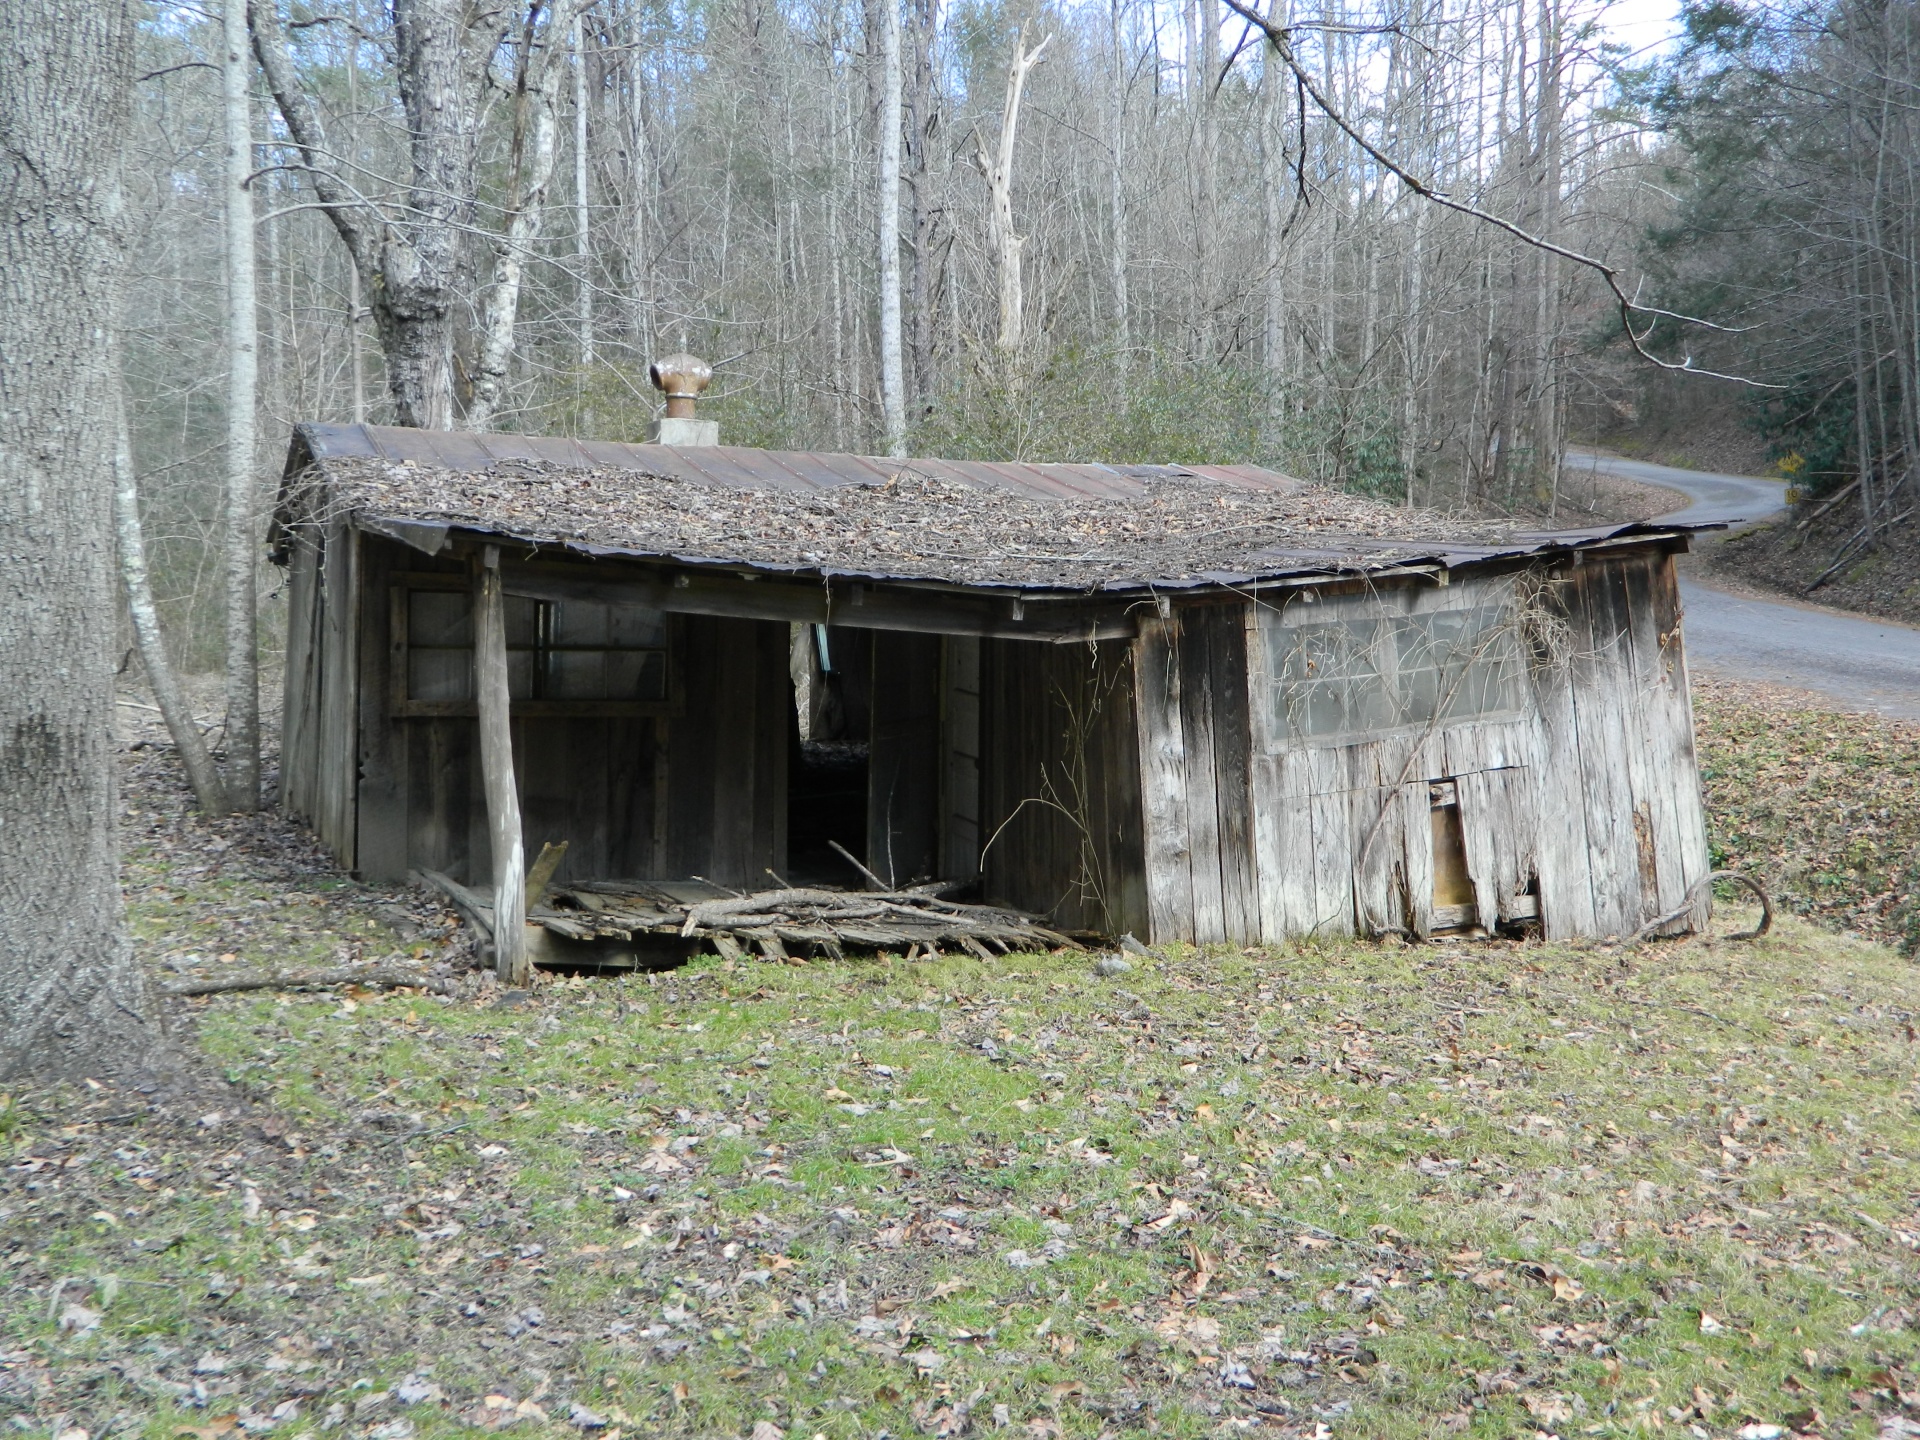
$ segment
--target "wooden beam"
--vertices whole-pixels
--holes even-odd
[[[509,685],[505,630],[505,602],[497,546],[485,546],[476,578],[474,638],[482,768],[493,860],[495,909],[494,938],[497,974],[505,984],[524,985],[531,970],[525,934],[525,861],[509,719]]]
[[[602,561],[600,574],[581,574],[582,565],[534,563],[510,565],[503,574],[508,594],[549,601],[579,600],[643,605],[670,612],[823,624],[866,629],[981,636],[1059,643],[1084,643],[1091,639],[1132,638],[1137,629],[1132,609],[1140,600],[1052,601],[940,592],[858,583],[819,584],[691,571],[619,570]]]

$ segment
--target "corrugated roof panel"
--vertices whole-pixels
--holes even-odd
[[[474,437],[495,461],[544,461],[550,465],[581,465],[580,450],[572,441],[546,436],[516,436],[512,434],[488,434]]]
[[[472,473],[484,470],[496,462],[485,446],[483,437],[474,432],[431,432],[431,446],[436,462],[444,469]]]
[[[335,458],[366,458],[379,457],[380,453],[366,427],[355,425],[313,425],[304,428],[310,451],[316,459]]]

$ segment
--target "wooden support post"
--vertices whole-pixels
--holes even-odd
[[[484,548],[476,585],[474,625],[475,663],[483,777],[494,872],[494,940],[497,976],[508,985],[525,985],[531,972],[526,938],[525,859],[512,750],[508,668],[505,635],[505,605],[497,545]]]

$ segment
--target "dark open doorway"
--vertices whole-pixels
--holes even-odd
[[[826,884],[857,888],[863,883],[860,873],[832,847],[836,843],[866,862],[872,701],[872,632],[802,624],[795,627],[792,667],[795,701],[790,726],[787,878],[798,886]]]

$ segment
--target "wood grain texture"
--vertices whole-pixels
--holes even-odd
[[[358,712],[356,697],[358,621],[360,604],[358,551],[360,538],[342,518],[329,521],[321,562],[321,649],[314,829],[348,871],[358,870],[356,812],[357,790]]]
[[[1142,803],[1149,938],[1155,943],[1192,938],[1194,907],[1186,778],[1187,758],[1177,640],[1179,619],[1175,616],[1144,619],[1133,647],[1138,757]]]
[[[320,547],[324,542],[322,530],[311,524],[301,524],[289,533],[288,622],[284,676],[280,797],[281,809],[288,817],[312,823],[317,803],[318,732],[321,710],[322,613],[319,592]]]
[[[404,876],[408,868],[408,763],[411,755],[404,728],[390,723],[396,681],[404,684],[405,592],[390,584],[395,567],[407,563],[407,553],[392,542],[364,535],[359,540],[361,559],[357,670],[358,795],[355,814],[357,867],[364,878]]]
[[[474,641],[481,761],[489,831],[491,871],[494,888],[494,942],[497,974],[505,984],[525,984],[530,971],[525,935],[525,860],[511,730],[505,626],[505,598],[501,587],[497,551],[490,546],[475,577]]]
[[[1178,672],[1184,754],[1183,775],[1192,908],[1187,937],[1202,944],[1228,940],[1222,869],[1222,840],[1215,740],[1214,687],[1216,622],[1217,609],[1206,606],[1182,606],[1175,609],[1181,621],[1173,639],[1174,659]]]

